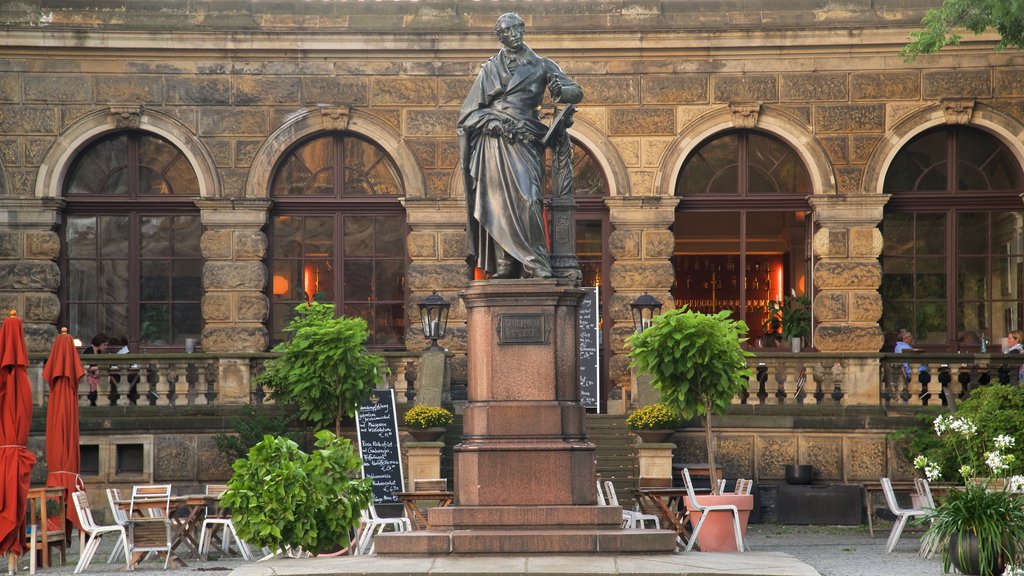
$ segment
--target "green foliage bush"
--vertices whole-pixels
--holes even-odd
[[[411,408],[404,414],[403,419],[404,424],[408,427],[416,429],[425,429],[435,427],[445,428],[453,423],[453,414],[445,408],[439,407],[420,405],[416,405]]]
[[[243,410],[243,416],[229,419],[228,424],[234,430],[234,434],[218,434],[214,436],[214,441],[219,451],[231,462],[246,457],[250,449],[262,440],[266,435],[286,437],[297,443],[301,443],[302,436],[301,432],[290,430],[290,426],[296,419],[296,415],[282,412],[276,407],[259,410],[251,406],[246,406]]]
[[[299,548],[314,553],[349,546],[349,534],[358,525],[361,511],[368,508],[372,498],[371,479],[357,479],[362,463],[347,439],[337,437],[328,430],[317,431],[313,453],[304,453],[295,442],[286,438],[267,436],[252,448],[246,458],[237,460],[233,466],[234,473],[221,500],[222,505],[231,509],[233,522],[240,538],[253,545],[272,549]]]
[[[297,405],[300,417],[318,428],[325,428],[334,423],[335,435],[340,435],[340,423],[344,416],[353,417],[358,410],[359,403],[381,379],[385,370],[382,357],[370,354],[364,349],[368,335],[366,322],[362,318],[334,317],[334,305],[314,302],[299,304],[295,309],[297,314],[285,329],[291,336],[272,350],[282,355],[267,362],[265,370],[255,380],[271,389],[273,399]]]

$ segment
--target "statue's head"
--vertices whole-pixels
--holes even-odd
[[[495,33],[501,43],[507,48],[513,51],[517,51],[522,48],[525,28],[525,24],[521,17],[515,13],[505,13],[498,17],[495,27]]]

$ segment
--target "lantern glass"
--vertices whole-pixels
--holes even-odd
[[[661,313],[661,309],[662,303],[645,292],[645,293],[630,304],[635,333],[640,333],[652,324],[653,318]]]
[[[418,305],[420,313],[422,330],[425,338],[431,341],[431,349],[437,347],[437,340],[445,338],[448,316],[451,304],[434,291],[433,293],[425,299]]]

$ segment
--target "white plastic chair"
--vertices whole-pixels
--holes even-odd
[[[751,495],[753,485],[753,481],[749,479],[738,478],[735,485],[734,490],[735,495]]]
[[[632,510],[622,507],[623,521],[623,527],[628,529],[641,528],[639,529],[648,528],[648,523],[653,523],[653,529],[660,529],[660,522],[657,516],[643,513],[637,510]],[[610,506],[620,506],[614,486],[611,480],[606,480],[604,483]]]
[[[411,531],[412,527],[409,519],[404,517],[393,517],[383,518],[377,515],[374,505],[370,504],[368,508],[361,513],[361,520],[363,525],[359,535],[356,552],[360,554],[369,554],[373,553],[374,547],[373,539],[375,535],[383,532],[388,526],[395,532]]]
[[[86,544],[81,552],[79,560],[74,570],[75,575],[81,573],[89,564],[97,549],[104,534],[115,532],[120,534],[119,543],[123,549],[128,570],[133,570],[130,561],[131,556],[128,549],[126,527],[119,524],[100,526],[95,523],[86,493],[79,491],[71,495],[77,513],[82,525],[82,529],[89,534]]]
[[[890,479],[882,476],[881,481],[882,489],[888,506],[890,510],[897,518],[888,539],[886,551],[888,553],[894,550],[905,526],[907,522],[911,517],[922,516],[928,513],[926,510],[919,508],[910,508],[904,509],[899,507]]]
[[[697,499],[689,473],[687,468],[683,468],[683,475],[690,504],[692,508],[691,512],[700,512],[701,516],[691,534],[685,551],[690,551],[697,541],[700,530],[708,516],[712,512],[727,512],[731,514],[733,521],[737,551],[742,552],[745,550],[740,523],[739,511],[735,505],[701,505]]]
[[[117,504],[121,499],[121,495],[119,490],[115,488],[107,488],[106,494],[113,518],[116,524],[123,526],[128,525],[128,514]],[[127,548],[123,544],[124,535],[119,535],[118,542],[116,543],[107,560],[107,564],[113,564],[119,561],[120,557],[123,552],[123,548]]]
[[[596,490],[598,505],[601,506],[607,506],[608,504],[601,485],[601,481],[597,479],[596,484]]]
[[[236,543],[239,552],[245,561],[249,561],[252,557],[251,551],[246,543],[239,538],[229,515],[214,515],[208,514],[204,520],[201,528],[198,553],[201,559],[205,560],[213,533],[218,529],[222,530],[221,537],[221,550],[224,555],[229,553],[232,540]],[[227,489],[227,485],[207,485],[205,494],[220,496]]]
[[[921,509],[928,513],[932,512],[936,507],[935,501],[931,492],[928,480],[924,478],[915,478],[915,488],[921,504]],[[930,559],[939,548],[939,542],[937,538],[926,533],[921,540],[921,545],[919,551],[919,556]]]

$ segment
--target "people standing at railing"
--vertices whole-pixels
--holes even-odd
[[[916,351],[912,344],[913,340],[913,335],[909,330],[904,328],[899,330],[897,334],[897,340],[894,349],[894,353],[902,353],[905,351]],[[908,382],[912,380],[912,374],[908,363],[903,363],[903,369],[904,375]],[[923,363],[919,367],[919,372],[926,372],[927,368]]]
[[[122,379],[120,366],[116,365],[112,365],[109,369],[109,379],[110,389],[108,397],[111,406],[116,406],[121,395],[118,388]],[[127,383],[129,388],[126,394],[126,398],[131,404],[135,405],[138,398],[137,386],[139,381],[138,365],[134,364],[127,368]],[[110,339],[108,346],[115,349],[113,353],[120,354],[126,354],[130,353],[127,337],[123,336],[118,336]]]
[[[99,369],[99,365],[90,365],[87,369],[87,382],[89,387],[89,391],[87,396],[91,406],[96,406],[98,395],[98,388],[100,380]],[[104,353],[109,343],[109,339],[107,335],[101,332],[96,334],[91,340],[90,345],[82,350],[82,355],[100,354]]]

